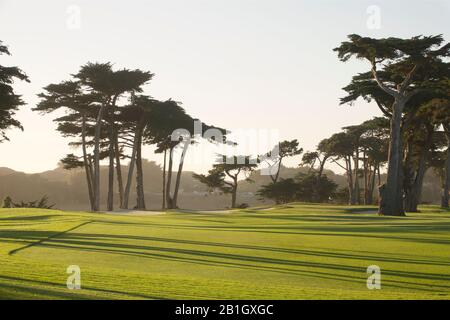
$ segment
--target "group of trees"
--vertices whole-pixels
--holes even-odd
[[[261,174],[267,175],[270,179],[270,183],[261,187],[257,193],[261,198],[270,199],[274,201],[278,204],[296,201],[323,202],[331,200],[338,185],[326,177],[326,175],[318,174],[312,171],[307,174],[299,174],[294,178],[285,179],[280,177],[280,172],[282,165],[282,161],[287,158],[297,156],[304,152],[299,145],[298,139],[282,141],[275,145],[272,150],[255,158],[248,156],[236,156],[228,157],[220,154],[218,161],[206,175],[200,174],[194,174],[194,178],[206,185],[211,192],[218,190],[221,192],[231,194],[231,207],[236,208],[245,204],[237,204],[237,193],[239,181],[245,181],[252,182],[251,175],[258,167],[261,167]]]
[[[315,151],[308,151],[303,154],[300,165],[309,168],[307,174],[300,174],[294,178],[277,180],[280,172],[276,170],[274,175],[270,175],[273,183],[263,186],[259,192],[260,196],[272,199],[279,203],[294,201],[325,202],[334,200],[344,194],[347,198],[349,204],[373,204],[373,197],[376,184],[380,184],[381,176],[381,167],[387,158],[387,147],[389,138],[388,125],[388,119],[378,117],[358,125],[344,127],[342,131],[334,134],[330,137],[320,141]],[[327,163],[333,163],[344,170],[347,181],[347,190],[336,190],[338,186],[323,173]],[[286,154],[290,156],[299,155],[303,149],[297,149],[298,142],[296,148],[287,152],[280,152],[280,156]],[[289,143],[287,140],[279,144],[280,150]]]
[[[280,178],[280,170],[283,160],[303,153],[297,140],[279,142],[272,151],[254,158],[250,156],[219,156],[219,160],[206,175],[194,174],[195,178],[213,190],[231,194],[232,208],[237,206],[238,182],[243,179],[249,180],[250,175],[262,162],[269,166],[270,183],[260,188],[259,195],[282,203],[292,201],[328,201],[339,195],[347,194],[349,204],[375,204],[375,195],[379,194],[379,213],[385,215],[404,215],[405,211],[417,211],[425,173],[430,167],[442,178],[442,207],[448,208],[450,181],[450,43],[445,44],[442,36],[420,36],[409,39],[390,38],[374,39],[352,34],[335,49],[340,60],[345,62],[353,57],[369,61],[371,70],[353,76],[351,82],[343,89],[346,93],[340,104],[351,104],[360,98],[376,104],[383,115],[353,126],[348,126],[319,143],[316,150],[305,152],[300,165],[309,166],[309,172],[290,179]],[[151,72],[126,69],[114,70],[111,63],[88,63],[68,80],[46,86],[39,95],[40,101],[34,110],[45,114],[64,109],[64,115],[56,117],[57,129],[64,137],[71,138],[70,146],[80,148],[80,154],[70,153],[61,161],[67,169],[84,168],[88,195],[93,212],[100,210],[100,161],[108,162],[108,194],[106,204],[108,210],[114,210],[114,196],[118,193],[120,208],[129,208],[131,186],[135,178],[137,209],[146,209],[142,163],[142,147],[154,144],[157,153],[163,153],[162,209],[177,208],[181,176],[188,147],[204,136],[204,131],[213,128],[226,135],[225,129],[204,125],[196,129],[196,121],[175,100],[159,101],[144,93],[144,87],[155,77]],[[24,102],[12,89],[13,80],[29,81],[25,73],[16,67],[0,66],[0,142],[7,140],[6,130],[12,127],[23,128],[13,115]],[[347,188],[337,192],[335,184],[323,174],[326,163],[332,163],[342,168],[347,179]],[[179,149],[181,153],[174,183],[174,157]],[[10,53],[0,40],[0,55]],[[122,173],[123,161],[129,162],[127,174]],[[382,183],[382,166],[387,168],[386,181]],[[211,142],[224,143],[211,138],[205,138]]]
[[[279,179],[281,165],[284,158],[297,156],[303,153],[303,148],[299,147],[299,143],[296,139],[291,141],[283,141],[276,145],[273,150],[259,157],[268,164],[268,170],[271,181],[269,184],[262,186],[258,193],[259,196],[274,200],[277,204],[295,201],[316,202],[323,202],[331,199],[337,187],[335,183],[327,178],[323,173],[323,166],[316,172],[312,170],[306,174],[299,173],[295,178],[283,179]],[[317,159],[315,154],[309,152],[304,155],[304,159],[309,158],[315,162],[313,158]]]
[[[296,201],[307,202],[330,202],[336,194],[337,184],[331,180],[325,175],[319,176],[314,173],[300,173],[294,178],[280,179],[278,182],[269,184],[262,186],[258,192],[258,195],[265,198],[274,200],[277,204],[282,204]]]
[[[146,209],[142,163],[142,149],[144,145],[156,145],[156,152],[164,154],[164,183],[162,187],[164,196],[162,208],[176,208],[184,157],[194,135],[201,136],[204,128],[209,130],[210,126],[203,126],[198,133],[194,132],[194,119],[174,100],[160,101],[143,94],[143,87],[153,78],[153,74],[147,71],[123,69],[115,71],[110,63],[89,63],[81,67],[77,74],[72,75],[71,79],[63,82],[46,86],[43,93],[39,94],[41,100],[34,110],[43,113],[49,113],[61,109],[65,109],[65,114],[55,119],[58,124],[57,130],[64,136],[74,138],[70,145],[81,148],[81,155],[69,154],[61,161],[67,169],[83,167],[86,174],[87,187],[92,211],[100,211],[100,160],[108,161],[108,193],[106,206],[108,211],[114,210],[114,185],[118,186],[120,208],[128,210],[131,185],[134,178],[136,179],[136,209],[142,210]],[[183,148],[176,178],[175,186],[172,191],[172,169],[175,151],[179,147]],[[128,172],[124,178],[121,163],[125,159],[129,160]]]
[[[300,187],[308,181],[316,181],[307,188],[310,192],[308,200],[315,201],[322,201],[330,199],[343,192],[334,193],[332,188],[324,188],[329,185],[323,178],[323,171],[326,163],[332,163],[342,168],[347,178],[347,195],[349,204],[374,204],[374,194],[379,193],[379,213],[383,215],[404,215],[405,211],[416,212],[420,201],[425,172],[432,167],[440,176],[442,183],[442,196],[441,207],[449,208],[450,164],[450,79],[450,44],[443,45],[444,40],[441,35],[428,37],[420,36],[409,39],[388,38],[384,39],[365,38],[358,35],[349,35],[349,41],[344,42],[335,50],[342,61],[346,61],[353,57],[370,61],[371,71],[354,75],[350,84],[343,88],[347,95],[341,99],[341,104],[351,104],[361,97],[369,102],[374,101],[383,113],[383,117],[377,117],[358,125],[344,127],[341,131],[320,142],[315,151],[305,152],[301,163],[310,167],[310,177],[282,180],[278,182],[278,174],[272,176],[272,183],[263,187],[258,194],[281,202],[292,201],[309,194]],[[386,182],[381,182],[381,169],[382,165],[387,165]]]
[[[208,173],[207,175],[201,174],[194,174],[193,177],[207,186],[210,192],[217,190],[231,194],[231,208],[237,208],[237,195],[239,179],[243,177],[246,181],[251,181],[249,177],[252,172],[254,171],[257,166],[257,159],[253,159],[249,156],[234,156],[228,157],[224,155],[219,155],[218,163],[214,164],[212,169]]]
[[[252,182],[251,175],[260,165],[266,165],[262,172],[270,177],[270,183],[264,186],[258,191],[258,195],[264,198],[273,200],[277,203],[284,203],[294,201],[311,201],[312,199],[310,195],[312,186],[309,177],[300,176],[295,179],[283,179],[279,177],[283,159],[299,155],[303,152],[298,141],[295,139],[290,141],[287,140],[277,143],[272,150],[264,154],[254,158],[250,156],[230,156],[220,155],[218,161],[206,175],[202,174],[193,174],[194,178],[207,186],[210,192],[217,190],[221,192],[231,194],[231,208],[235,208],[239,206],[237,202],[237,194],[239,181],[245,181]],[[335,184],[330,181],[333,187],[332,189],[336,187]]]
[[[370,71],[355,75],[349,85],[343,89],[349,94],[341,101],[346,103],[354,101],[360,97],[370,101],[374,101],[390,122],[389,129],[387,168],[387,180],[379,189],[380,193],[379,213],[383,215],[404,215],[404,211],[417,211],[424,173],[427,167],[434,166],[441,169],[443,176],[442,207],[448,207],[448,181],[450,176],[448,153],[450,142],[448,131],[450,109],[448,105],[450,88],[450,64],[447,60],[450,56],[450,43],[444,44],[443,36],[419,36],[408,39],[391,38],[375,39],[352,34],[348,36],[349,41],[342,42],[340,46],[334,49],[342,62],[354,57],[368,61],[371,67]],[[441,152],[444,144],[447,150],[447,158],[443,161],[435,161],[436,152]]]
[[[349,204],[373,204],[375,186],[380,184],[381,180],[381,168],[387,159],[387,147],[389,139],[388,126],[388,120],[381,117],[377,117],[373,119],[366,121],[359,125],[355,125],[342,128],[342,131],[334,134],[330,137],[322,140],[318,145],[316,151],[306,152],[302,159],[302,164],[310,167],[312,171],[316,173],[318,181],[317,188],[320,188],[320,179],[326,163],[333,163],[344,170],[347,181],[347,188],[346,192]]]

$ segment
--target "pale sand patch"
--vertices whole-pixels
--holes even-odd
[[[122,215],[141,216],[150,216],[166,214],[166,212],[160,211],[151,211],[135,210],[131,210],[119,209],[117,210],[116,210],[108,212],[102,212],[102,213],[114,215]]]
[[[183,209],[179,209],[174,212],[186,213],[201,214],[216,214],[227,213],[231,213],[234,211],[229,209],[215,210],[195,210]]]
[[[162,215],[168,213],[163,211],[155,211],[147,210],[149,211],[138,210],[134,210],[116,209],[118,210],[110,211],[104,211],[101,213],[115,215],[139,216],[147,216]],[[213,214],[230,213],[234,211],[232,210],[194,210],[184,209],[180,209],[178,210],[174,210],[168,211],[168,212],[177,213],[181,213],[202,214]]]
[[[378,214],[378,210],[376,209],[371,209],[369,210],[356,211],[350,213],[352,214]]]
[[[277,209],[274,207],[269,207],[265,208],[258,208],[252,210],[263,211],[267,211]]]

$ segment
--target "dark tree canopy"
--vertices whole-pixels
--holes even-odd
[[[6,67],[0,64],[0,143],[9,140],[6,134],[6,130],[13,127],[23,130],[21,123],[15,118],[15,114],[19,107],[25,104],[20,95],[16,94],[12,86],[16,79],[29,82],[27,75],[22,70],[17,67]],[[8,48],[0,40],[0,55],[10,55]]]
[[[236,208],[237,191],[240,174],[245,176],[245,180],[251,182],[249,177],[252,171],[258,166],[257,161],[250,156],[231,156],[219,155],[217,163],[213,165],[213,168],[209,171],[207,175],[199,174],[194,174],[193,177],[207,186],[210,191],[217,189],[227,193],[231,193],[232,197],[232,208]]]
[[[303,148],[299,147],[299,143],[297,139],[295,139],[290,141],[286,140],[278,143],[273,149],[273,150],[269,152],[264,155],[260,156],[261,161],[265,161],[269,167],[269,171],[272,182],[277,182],[279,176],[282,163],[283,159],[294,156],[299,155],[303,152]]]
[[[260,188],[257,194],[263,198],[274,200],[278,204],[280,204],[297,201],[310,202],[326,202],[331,200],[338,185],[332,181],[325,175],[322,175],[319,179],[317,173],[310,173],[308,174],[300,174],[295,177],[295,179],[281,179],[277,182],[273,182]],[[320,183],[317,183],[318,178]]]

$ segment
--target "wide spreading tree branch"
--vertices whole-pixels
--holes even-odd
[[[229,177],[232,179],[236,178],[235,177],[235,175],[234,177],[231,173],[230,174],[228,170],[225,170],[225,172],[228,176]]]
[[[375,101],[377,105],[384,115],[390,118],[391,116],[392,118],[392,114],[388,111],[388,109],[383,106],[376,98]]]
[[[390,88],[386,85],[383,82],[378,76],[375,65],[373,65],[372,72],[374,79],[382,90],[388,94],[394,97],[394,98],[398,97],[398,92],[393,89]]]
[[[223,182],[224,184],[229,186],[232,187],[234,186],[234,184],[225,180]]]
[[[414,65],[414,66],[408,74],[404,80],[399,87],[399,92],[403,92],[410,84],[415,73],[417,69],[417,65]]]
[[[407,94],[406,93],[405,100],[406,102],[415,95],[422,91],[422,89],[417,88],[415,89],[414,89]]]
[[[349,169],[343,166],[335,160],[336,159],[331,158],[331,161],[343,169],[347,171]]]

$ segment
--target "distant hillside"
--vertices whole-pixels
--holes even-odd
[[[28,174],[7,168],[0,168],[0,200],[8,196],[17,201],[31,201],[47,195],[52,203],[55,203],[57,208],[62,209],[87,210],[89,206],[84,169],[66,170],[61,168],[34,174]],[[192,177],[193,172],[185,171],[182,176],[182,182],[180,188],[180,198],[179,203],[181,207],[192,208],[213,209],[227,206],[229,201],[227,196],[209,195],[205,187]],[[156,209],[161,208],[162,194],[162,168],[151,161],[144,161],[143,166],[147,208]],[[105,203],[107,187],[107,167],[102,167],[101,180],[101,201]],[[135,185],[133,180],[130,197],[130,206],[133,206],[136,198]],[[129,167],[123,167],[124,178]],[[118,202],[118,194],[114,197]],[[115,190],[117,194],[117,184]]]
[[[0,177],[3,176],[10,174],[17,172],[9,168],[4,167],[0,167]]]
[[[56,204],[58,209],[87,210],[89,206],[84,170],[78,169],[69,171],[61,168],[34,174],[28,174],[7,168],[0,168],[0,201],[9,195],[16,201],[28,201],[35,200],[45,195],[49,197],[51,202]],[[187,171],[183,173],[180,189],[179,204],[181,208],[212,209],[227,208],[230,204],[230,199],[228,195],[208,193],[205,187],[192,177],[192,172]],[[148,209],[160,209],[162,197],[162,168],[153,161],[144,161],[143,165],[146,202]],[[259,199],[256,195],[257,190],[263,185],[270,183],[270,177],[260,175],[260,171],[255,171],[250,178],[255,182],[241,181],[239,186],[238,203],[247,203],[251,205],[267,204],[272,202]],[[423,196],[423,201],[429,203],[439,203],[440,193],[439,181],[430,170],[425,177]],[[294,168],[282,167],[280,177],[285,178],[295,177],[299,172],[307,172],[308,167]],[[342,175],[336,174],[329,169],[324,173],[341,187],[346,187],[346,178]],[[107,168],[102,166],[102,203],[105,203],[107,186]],[[135,186],[133,183],[130,199],[130,206],[134,205],[136,196],[135,191]],[[124,177],[126,177],[127,167],[123,167]],[[118,201],[118,194],[114,197]],[[117,185],[114,190],[117,192]]]

